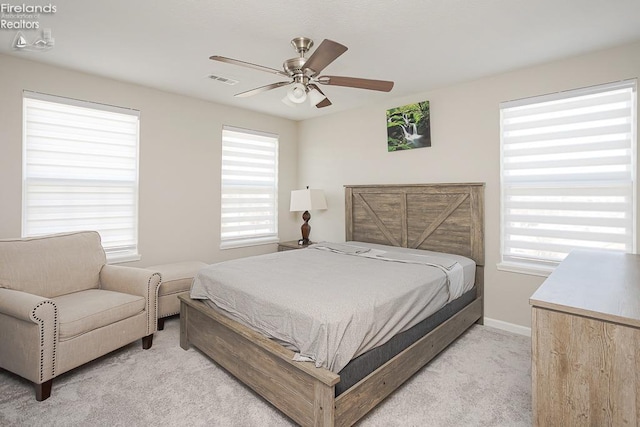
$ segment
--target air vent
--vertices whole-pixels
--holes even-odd
[[[211,74],[207,76],[209,78],[216,81],[229,85],[235,85],[240,82],[236,80],[224,77]]]

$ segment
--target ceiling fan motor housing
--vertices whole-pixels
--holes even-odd
[[[306,60],[304,57],[298,57],[296,58],[292,58],[287,60],[283,63],[283,67],[285,71],[291,76],[298,74],[302,74],[303,72],[302,70]]]

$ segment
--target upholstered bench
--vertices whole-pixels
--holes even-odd
[[[181,262],[157,265],[145,267],[148,270],[160,273],[162,280],[158,292],[157,330],[163,330],[164,326],[164,318],[180,313],[180,304],[177,295],[184,292],[189,291],[193,279],[198,270],[208,265],[206,263],[198,261],[188,261],[186,262]]]

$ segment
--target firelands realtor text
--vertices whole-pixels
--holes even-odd
[[[16,5],[5,3],[0,3],[0,13],[1,17],[0,22],[0,29],[14,29],[21,30],[38,29],[40,28],[40,24],[38,20],[41,14],[52,14],[56,13],[56,6],[50,3],[46,5],[36,5],[20,4]]]

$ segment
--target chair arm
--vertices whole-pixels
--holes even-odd
[[[47,381],[55,376],[56,357],[59,327],[58,310],[54,300],[20,291],[0,288],[0,317],[4,319],[0,324],[0,336],[2,336],[2,345],[0,345],[0,359],[3,363],[3,367],[28,379],[37,384]]]
[[[8,315],[24,321],[31,321],[37,323],[41,319],[48,321],[52,321],[55,319],[47,314],[41,314],[41,304],[50,303],[55,307],[55,303],[51,299],[25,292],[3,288],[0,288],[0,313]]]
[[[156,272],[142,268],[115,265],[105,264],[100,273],[100,281],[102,289],[142,296],[146,299],[147,325],[147,329],[148,335],[153,334],[157,329],[157,299],[158,291],[161,281],[161,275]]]

